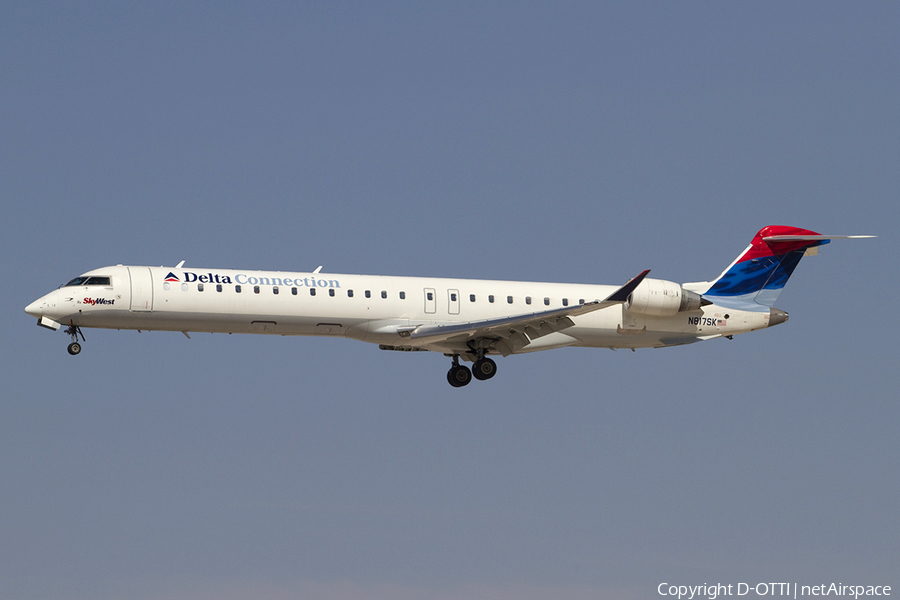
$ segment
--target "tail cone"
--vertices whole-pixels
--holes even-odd
[[[769,327],[780,324],[787,321],[789,317],[788,313],[782,310],[775,308],[770,308],[770,314]]]

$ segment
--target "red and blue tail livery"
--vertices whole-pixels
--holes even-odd
[[[702,293],[703,297],[721,306],[761,312],[766,311],[772,306],[803,256],[817,254],[816,248],[836,239],[864,238],[872,236],[845,236],[823,235],[810,230],[787,226],[774,225],[765,227],[758,232],[743,253]]]

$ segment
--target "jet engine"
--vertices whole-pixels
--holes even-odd
[[[649,316],[670,316],[681,312],[697,310],[704,305],[711,304],[695,292],[683,289],[681,285],[670,281],[651,279],[645,279],[625,301],[624,308],[629,311]]]

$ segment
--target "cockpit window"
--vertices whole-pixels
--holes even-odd
[[[67,283],[64,287],[72,286],[91,285],[100,285],[107,286],[111,285],[109,276],[82,276],[74,279]]]

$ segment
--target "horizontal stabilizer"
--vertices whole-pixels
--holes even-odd
[[[859,239],[874,238],[878,236],[870,235],[855,235],[849,236],[827,235],[773,235],[761,238],[766,244],[770,243],[802,241],[818,241],[827,240],[850,239]]]

